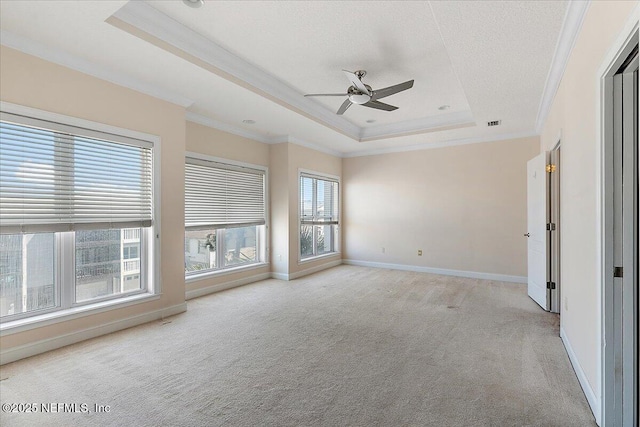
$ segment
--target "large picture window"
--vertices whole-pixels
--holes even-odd
[[[152,168],[153,143],[128,137],[2,112],[0,118],[0,316],[4,321],[149,291],[151,235],[153,216]]]
[[[210,272],[265,262],[265,227],[266,221],[265,198],[265,170],[254,167],[229,164],[190,154],[186,159],[185,180],[185,273],[187,277]]]
[[[300,215],[300,259],[302,260],[327,254],[338,252],[339,199],[339,184],[337,179],[308,173],[300,172],[300,205],[299,209]]]

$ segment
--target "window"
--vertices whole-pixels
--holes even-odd
[[[338,248],[338,199],[339,195],[338,190],[339,184],[337,179],[308,173],[300,172],[300,179],[300,256],[301,260],[337,252]]]
[[[53,233],[39,233],[35,234],[0,234],[0,315],[4,317],[53,308],[57,305],[58,294],[55,282],[55,246]]]
[[[224,163],[204,156],[190,155],[186,159],[185,182],[185,275],[190,276],[207,272],[211,272],[265,262],[265,226],[266,222],[265,199],[265,170],[255,166],[235,165]]]
[[[123,136],[2,112],[0,118],[0,317],[5,321],[105,300],[150,291],[150,256],[153,214],[152,167],[153,143]]]
[[[134,259],[138,258],[139,245],[140,244],[136,245],[127,244],[127,245],[123,247],[123,258],[126,259]]]

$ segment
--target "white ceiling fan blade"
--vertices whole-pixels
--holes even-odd
[[[352,104],[350,100],[348,99],[345,100],[345,101],[340,107],[337,112],[337,115],[342,115]]]
[[[388,87],[382,89],[374,90],[372,94],[372,100],[380,99],[411,88],[413,86],[414,80],[411,80],[406,82]]]
[[[349,94],[345,93],[343,93],[337,94],[339,93],[335,93],[333,94],[305,94],[304,97],[308,97],[323,96],[346,96]]]
[[[360,92],[371,95],[371,94],[368,89],[360,79],[354,72],[346,71],[348,70],[342,70],[345,74],[354,87],[360,91]]]
[[[398,109],[398,107],[384,103],[377,101],[369,101],[369,102],[362,104],[364,106],[377,109],[388,111],[394,111],[394,110]]]

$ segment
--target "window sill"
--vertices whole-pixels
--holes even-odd
[[[301,259],[298,260],[298,265],[301,265],[316,261],[341,255],[341,252],[333,252],[312,257]]]
[[[228,268],[214,271],[210,271],[199,274],[192,274],[194,275],[185,276],[185,282],[187,284],[216,277],[219,277],[231,274],[258,269],[264,267],[269,266],[269,263],[261,262],[263,263],[255,263],[247,265]]]
[[[55,324],[76,319],[87,316],[156,300],[160,298],[159,294],[144,293],[116,299],[109,300],[71,308],[28,317],[10,321],[2,321],[0,324],[0,336],[5,336],[25,331]]]

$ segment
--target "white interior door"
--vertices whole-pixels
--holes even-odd
[[[548,175],[545,170],[549,152],[545,152],[532,159],[527,164],[527,231],[525,235],[528,239],[528,295],[544,309],[550,311],[547,287],[548,262],[548,233],[546,229],[548,218]]]

